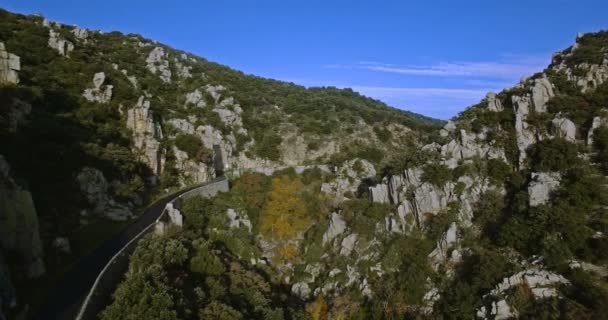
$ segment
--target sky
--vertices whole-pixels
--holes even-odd
[[[93,29],[138,34],[248,73],[307,86],[349,87],[363,94],[383,101],[392,106],[441,119],[449,119],[470,105],[479,102],[488,91],[497,91],[515,84],[523,77],[542,70],[550,62],[551,54],[572,45],[578,32],[590,32],[608,29],[608,0],[433,0],[419,1],[397,0],[216,0],[212,1],[108,0],[101,1],[63,0],[0,0],[0,7],[9,11],[27,14],[41,14],[50,20]]]

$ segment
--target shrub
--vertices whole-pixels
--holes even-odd
[[[452,180],[452,170],[445,165],[436,163],[426,164],[423,169],[424,173],[422,174],[421,179],[423,182],[427,182],[432,184],[440,188],[444,186],[447,182]]]

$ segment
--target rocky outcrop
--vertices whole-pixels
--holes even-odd
[[[475,157],[479,157],[483,159],[498,159],[505,160],[506,158],[503,150],[492,145],[484,142],[486,139],[486,133],[484,132],[477,134],[470,133],[465,130],[461,130],[456,133],[458,133],[457,138],[444,145],[440,149],[441,155],[443,159],[443,163],[452,169],[459,165],[462,162],[466,162]]]
[[[608,120],[603,117],[597,116],[593,118],[591,127],[588,132],[587,137],[587,144],[589,145],[593,145],[594,139],[593,141],[594,135],[594,131],[602,126],[606,126],[608,124]]]
[[[540,299],[554,297],[558,296],[557,286],[562,285],[568,285],[571,283],[562,276],[543,269],[538,267],[534,266],[503,279],[486,297],[493,297],[498,299],[492,303],[490,310],[484,306],[477,311],[477,317],[484,319],[510,319],[518,315],[518,311],[507,303],[508,291],[519,286],[525,286],[530,289],[533,299]]]
[[[84,42],[86,42],[88,38],[89,34],[88,35],[88,30],[80,28],[81,27],[75,26],[71,31],[75,38],[80,40]]]
[[[446,124],[440,131],[440,135],[443,137],[446,137],[456,130],[456,126],[454,122],[450,120]]]
[[[0,246],[3,252],[10,251],[16,253],[22,262],[24,275],[30,278],[35,278],[45,274],[45,267],[43,259],[43,247],[40,238],[37,212],[30,192],[21,188],[13,179],[10,172],[10,167],[2,155],[0,158]]]
[[[375,177],[376,171],[373,165],[368,161],[361,159],[353,159],[343,163],[343,164],[337,171],[337,176],[335,180],[322,184],[322,185],[320,190],[330,195],[338,202],[348,198],[350,194],[356,194],[359,186],[363,180]]]
[[[532,100],[536,112],[539,113],[546,112],[547,110],[546,104],[551,98],[555,96],[553,89],[553,85],[549,81],[546,75],[544,73],[541,78],[534,79],[534,83],[531,90]]]
[[[526,96],[522,97],[517,96],[513,95],[512,98],[512,102],[515,114],[515,125],[517,144],[519,152],[519,165],[522,165],[527,155],[526,150],[528,147],[536,142],[536,138],[533,132],[526,121],[529,113],[530,103],[530,98]]]
[[[91,206],[90,213],[86,210],[81,213],[85,217],[91,213],[98,216],[102,216],[115,221],[124,221],[133,217],[133,215],[130,208],[115,201],[110,195],[110,187],[105,178],[102,172],[94,168],[86,167],[79,172],[76,179],[81,191]]]
[[[169,65],[169,61],[166,59],[167,55],[162,47],[155,47],[149,54],[146,60],[146,66],[149,71],[154,74],[158,74],[161,80],[165,82],[171,82],[171,71]]]
[[[252,229],[252,225],[251,222],[246,214],[247,213],[237,213],[235,209],[229,208],[227,210],[228,224],[229,228],[246,228],[250,233]]]
[[[104,72],[99,72],[94,75],[93,79],[93,83],[94,87],[92,88],[85,89],[83,96],[86,99],[91,102],[95,102],[104,104],[110,102],[112,97],[112,93],[113,85],[104,85],[105,79],[106,77]]]
[[[332,213],[329,221],[329,225],[327,230],[323,236],[323,244],[331,242],[338,236],[342,234],[346,231],[346,224],[339,214],[334,212]]]
[[[175,157],[175,168],[186,179],[180,179],[181,186],[185,186],[191,184],[197,184],[206,182],[211,180],[215,175],[213,167],[206,164],[195,159],[190,159],[187,153],[178,149],[174,145],[173,150],[173,154]]]
[[[193,90],[195,91],[186,94],[186,102],[185,100],[186,105],[190,104],[201,108],[206,106],[206,102],[203,98],[203,93],[198,89]]]
[[[19,79],[18,72],[21,70],[20,57],[7,51],[3,42],[0,42],[0,83],[4,83],[19,84]]]
[[[494,112],[500,112],[504,110],[504,109],[501,102],[497,97],[496,93],[491,92],[486,95],[487,110]]]
[[[147,164],[155,175],[160,175],[164,166],[165,160],[165,153],[160,144],[160,139],[162,139],[162,130],[160,126],[154,119],[150,106],[150,102],[142,96],[134,107],[128,110],[127,127],[131,130],[132,134],[134,149],[138,155],[141,161]]]
[[[576,140],[576,125],[571,121],[558,115],[557,117],[552,120],[552,125],[555,136],[565,139],[572,142]]]
[[[308,299],[311,293],[311,290],[309,286],[306,282],[300,282],[293,284],[291,289],[292,293],[305,300]]]
[[[62,38],[60,34],[53,29],[49,27],[49,35],[48,46],[51,48],[56,50],[61,56],[69,57],[69,53],[74,49],[73,43],[69,41]]]
[[[192,78],[192,74],[191,73],[192,68],[193,67],[182,64],[177,58],[174,59],[176,70],[177,68],[178,75],[180,78],[185,79]]]
[[[370,187],[369,188],[371,201],[373,202],[380,203],[384,203],[388,204],[390,202],[389,197],[389,191],[388,193],[389,188],[388,185],[384,184],[378,184],[378,185]]]
[[[529,201],[529,205],[532,207],[540,205],[547,203],[550,198],[551,192],[555,191],[560,185],[561,175],[558,173],[544,173],[531,173],[531,180],[528,187]]]
[[[456,223],[452,223],[446,232],[442,236],[438,242],[434,250],[429,254],[429,258],[433,267],[436,270],[439,265],[447,263],[450,258],[449,254],[449,250],[456,244],[457,238],[457,231],[458,229]],[[459,256],[458,251],[454,250],[452,255],[454,256],[454,260],[459,260]]]

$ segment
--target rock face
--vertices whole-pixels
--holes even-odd
[[[74,49],[73,43],[69,41],[62,38],[59,33],[54,30],[55,29],[49,28],[49,35],[48,46],[56,50],[61,56],[69,57],[69,53]]]
[[[532,98],[536,112],[541,113],[547,111],[546,104],[551,97],[555,96],[553,89],[553,85],[549,81],[546,75],[544,73],[542,77],[534,80],[534,84],[531,90]]]
[[[81,27],[75,26],[74,29],[72,29],[71,33],[78,39],[86,42],[86,41],[88,37],[88,30],[80,28]]]
[[[486,95],[487,107],[488,110],[494,112],[498,112],[503,111],[503,107],[501,102],[497,97],[496,93],[491,92]]]
[[[198,89],[193,90],[195,91],[186,94],[186,105],[191,104],[201,108],[206,106],[206,102],[203,98],[203,93]]]
[[[491,308],[488,311],[485,306],[481,308],[477,311],[477,317],[484,319],[510,319],[517,316],[518,312],[504,299],[500,299],[511,289],[520,286],[527,286],[530,290],[534,299],[540,299],[552,297],[556,297],[558,294],[556,287],[560,285],[568,285],[571,283],[562,276],[534,266],[503,279],[486,297],[497,297],[499,300],[492,302]]]
[[[215,176],[215,172],[212,166],[208,166],[207,164],[189,158],[187,153],[178,149],[177,147],[173,146],[173,153],[175,157],[175,167],[181,174],[185,179],[180,179],[180,183],[185,186],[191,183],[197,184],[206,182],[210,180]]]
[[[96,215],[105,217],[112,220],[119,221],[124,221],[133,217],[131,210],[126,206],[116,202],[109,194],[109,186],[102,172],[94,168],[86,167],[81,170],[76,179],[81,191],[91,206],[91,212]]]
[[[552,124],[555,135],[558,137],[564,138],[569,141],[576,141],[576,126],[573,122],[568,119],[560,117],[556,117],[556,118],[552,120]]]
[[[38,218],[31,194],[16,184],[10,174],[10,167],[2,155],[0,158],[0,246],[3,251],[9,251],[17,253],[23,264],[23,269],[26,276],[30,278],[35,278],[45,274],[45,267],[43,259],[43,248],[39,234]]]
[[[515,127],[517,140],[517,144],[519,152],[519,163],[521,167],[526,157],[526,150],[528,147],[536,142],[536,138],[533,132],[529,129],[529,125],[526,121],[529,113],[530,104],[531,102],[529,97],[512,96],[512,102],[514,110],[516,116],[515,121]]]
[[[5,83],[18,84],[19,82],[18,72],[20,71],[21,67],[20,61],[20,57],[6,51],[4,43],[0,41],[0,83]]]
[[[457,227],[456,223],[452,223],[448,229],[438,242],[435,249],[434,249],[429,256],[431,260],[432,264],[436,269],[439,264],[445,263],[449,260],[448,252],[455,244],[457,240]]]
[[[149,71],[154,74],[158,73],[161,80],[165,82],[171,82],[171,71],[169,67],[169,61],[166,59],[167,55],[162,47],[155,47],[149,54],[146,60],[146,66]]]
[[[336,237],[344,233],[346,229],[346,224],[339,214],[334,212],[331,215],[329,226],[327,230],[323,236],[323,244],[333,241]]]
[[[588,132],[587,137],[587,143],[588,145],[592,145],[594,141],[593,139],[594,135],[594,131],[602,126],[604,126],[608,124],[608,120],[602,117],[598,116],[595,116],[592,121],[592,125]]]
[[[327,183],[323,183],[321,187],[322,191],[332,196],[336,201],[340,202],[347,198],[349,193],[355,194],[359,186],[363,180],[375,177],[376,171],[373,165],[368,161],[361,159],[353,159],[344,163],[337,171],[337,176],[335,180]]]
[[[134,149],[139,155],[140,160],[147,164],[155,175],[160,175],[164,166],[165,160],[165,156],[164,152],[161,148],[159,139],[162,139],[162,130],[160,126],[154,119],[150,106],[150,102],[142,96],[134,107],[128,110],[127,128],[131,129],[134,145]]]
[[[531,181],[528,187],[529,200],[529,204],[531,207],[545,204],[550,198],[550,194],[558,188],[560,184],[561,176],[559,173],[532,173],[531,177]]]
[[[104,104],[109,102],[112,97],[112,93],[113,85],[107,85],[103,86],[105,79],[105,72],[99,72],[94,75],[93,80],[94,88],[85,89],[83,96],[86,99],[91,102],[95,102]]]

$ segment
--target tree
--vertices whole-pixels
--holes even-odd
[[[319,320],[324,319],[327,313],[328,309],[327,303],[326,303],[324,298],[322,295],[318,295],[315,301],[314,301],[306,306],[306,310],[307,312],[313,320]]]
[[[199,319],[204,320],[238,320],[243,319],[243,315],[239,312],[231,307],[222,303],[216,302],[214,301],[199,311]]]
[[[297,234],[304,231],[308,226],[310,222],[307,213],[306,207],[304,203],[298,195],[298,192],[303,186],[299,178],[290,179],[287,175],[272,179],[272,189],[262,217],[260,231],[265,237],[277,240],[291,240],[295,238]]]

